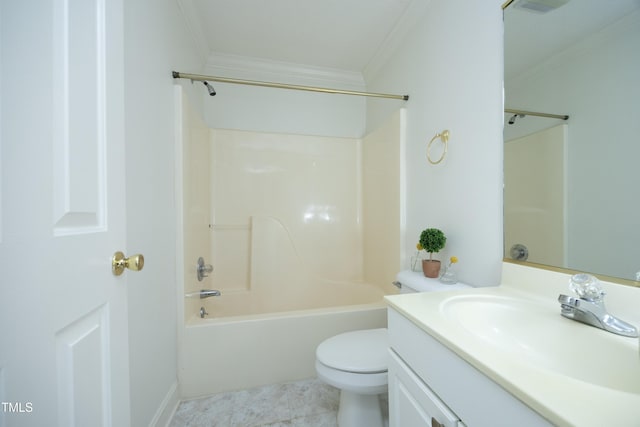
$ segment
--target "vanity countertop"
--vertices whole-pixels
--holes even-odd
[[[562,317],[557,299],[559,293],[571,294],[567,287],[569,275],[504,263],[503,284],[499,286],[440,292],[396,295],[386,297],[388,304],[492,380],[554,424],[560,426],[640,426],[640,359],[638,339],[620,336]],[[603,282],[607,296],[605,300],[609,312],[635,325],[640,325],[640,314],[632,308],[640,305],[640,289]]]

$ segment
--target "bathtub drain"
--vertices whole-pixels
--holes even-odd
[[[204,307],[201,307],[200,310],[200,317],[203,318],[210,313],[207,313]]]

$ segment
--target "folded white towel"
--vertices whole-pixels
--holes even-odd
[[[443,284],[436,278],[426,278],[422,272],[417,272],[409,270],[400,271],[396,276],[396,280],[404,286],[406,286],[419,292],[428,292],[449,290],[470,288],[471,286],[459,282],[455,284]]]

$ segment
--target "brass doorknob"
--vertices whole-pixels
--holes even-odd
[[[112,260],[112,273],[117,276],[121,275],[126,267],[127,268],[133,271],[137,271],[141,270],[144,266],[144,259],[143,255],[139,254],[133,255],[129,257],[125,257],[124,253],[118,251],[113,254]]]

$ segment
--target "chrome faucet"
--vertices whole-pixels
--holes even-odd
[[[200,289],[199,296],[202,299],[210,297],[219,296],[221,295],[220,291],[216,290],[203,290],[205,289],[201,290]]]
[[[561,315],[570,319],[603,329],[609,332],[629,337],[638,337],[638,331],[636,327],[628,323],[609,314],[606,309],[604,303],[604,293],[597,278],[587,274],[578,274],[571,277],[570,284],[570,289],[574,291],[579,297],[578,298],[560,294],[557,301],[561,304]]]
[[[205,264],[203,257],[199,257],[197,261],[196,272],[198,281],[202,281],[205,278],[213,271],[213,266],[209,264]]]
[[[184,297],[191,298],[198,297],[202,299],[210,297],[219,296],[222,294],[219,290],[211,290],[203,289],[195,292],[186,293]]]

